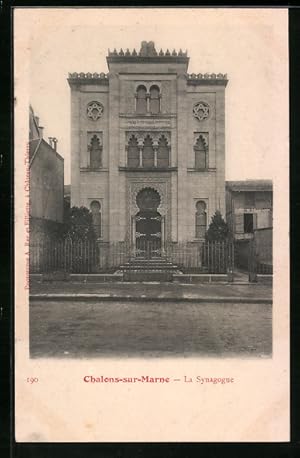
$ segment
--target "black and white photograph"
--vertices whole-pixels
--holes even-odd
[[[238,367],[239,362],[259,364],[262,360],[274,365],[278,320],[286,327],[288,316],[287,288],[288,242],[288,65],[285,33],[286,17],[283,11],[206,9],[126,9],[43,8],[15,12],[15,76],[16,110],[22,104],[22,117],[16,116],[16,123],[27,142],[19,156],[23,169],[19,183],[23,197],[19,228],[24,234],[23,252],[25,279],[20,296],[28,295],[27,347],[30,364],[102,361],[109,364],[116,360],[120,364],[143,360],[145,364],[190,361],[201,366],[201,361],[229,362]],[[133,382],[165,383],[165,375],[155,376],[140,373]],[[91,371],[83,374],[85,383],[103,383],[106,374]],[[211,383],[234,383],[231,375],[223,375],[211,374]],[[22,41],[21,28],[27,37],[26,62],[17,51]],[[189,375],[184,373],[167,378],[174,382],[189,382]],[[190,382],[209,383],[200,373],[193,373]],[[111,376],[111,382],[128,381],[122,371]],[[20,97],[23,64],[26,83],[25,97]],[[283,356],[289,337],[281,334]],[[17,325],[21,327],[22,314],[17,304]],[[284,286],[285,293],[280,296],[279,286]]]

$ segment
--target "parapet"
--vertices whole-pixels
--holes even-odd
[[[68,76],[68,80],[69,84],[79,84],[83,83],[96,84],[103,84],[108,85],[109,83],[108,74],[101,72],[103,73],[86,73],[80,72],[82,73],[73,72],[75,73],[69,73]]]
[[[189,59],[186,51],[181,50],[177,51],[175,49],[163,51],[162,49],[158,52],[153,41],[142,41],[140,50],[138,52],[134,48],[131,52],[128,48],[124,51],[122,47],[119,51],[115,49],[112,51],[108,50],[107,62],[141,62],[145,61],[160,62],[181,62],[187,63]]]
[[[227,74],[219,73],[218,74],[212,73],[207,73],[203,74],[201,73],[197,74],[193,73],[191,74],[187,74],[187,84],[192,85],[206,85],[204,84],[213,85],[222,85],[226,86],[228,82]]]

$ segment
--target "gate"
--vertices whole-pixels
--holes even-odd
[[[162,218],[160,214],[156,211],[145,210],[139,212],[135,218],[136,224],[135,236],[136,240],[136,257],[142,257],[148,259],[161,256],[162,244]]]
[[[243,273],[249,282],[256,282],[259,275],[273,275],[272,248],[272,231],[271,227],[266,229],[258,229],[254,231],[253,238],[245,240],[235,240],[235,267],[240,274]]]

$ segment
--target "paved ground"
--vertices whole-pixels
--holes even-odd
[[[160,303],[159,301],[124,302],[116,301],[45,301],[33,300],[30,305],[31,357],[63,357],[67,358],[90,357],[130,357],[134,356],[147,357],[181,356],[188,357],[196,356],[265,357],[272,355],[272,304],[236,303],[202,303],[181,301]]]
[[[48,295],[58,295],[72,298],[72,295],[94,295],[106,297],[110,296],[115,299],[122,298],[133,298],[138,299],[142,298],[157,299],[162,299],[167,298],[176,300],[185,299],[223,301],[249,301],[256,302],[266,301],[271,302],[272,298],[272,286],[268,285],[251,283],[239,284],[229,283],[191,284],[159,283],[154,284],[144,283],[100,283],[58,282],[39,282],[35,281],[31,284],[30,295],[41,297]]]

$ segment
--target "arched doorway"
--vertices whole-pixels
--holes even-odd
[[[160,204],[160,195],[154,188],[144,188],[137,194],[136,201],[139,211],[136,215],[135,220],[135,242],[136,256],[141,257],[149,258],[161,256],[162,240],[162,218],[160,214],[157,210]]]

